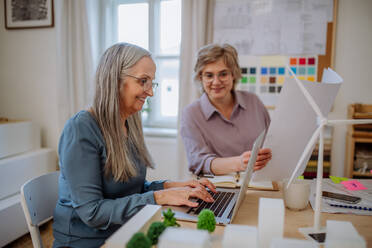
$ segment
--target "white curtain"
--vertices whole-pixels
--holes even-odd
[[[180,120],[183,108],[197,99],[200,95],[200,91],[193,79],[193,69],[196,59],[196,55],[199,48],[211,42],[212,42],[213,26],[213,20],[214,0],[182,0],[182,33],[181,44],[180,67],[180,78],[179,97],[178,128],[180,125]],[[177,142],[177,149],[179,172],[178,179],[188,179],[191,175],[188,171],[188,166],[185,151],[180,134],[178,131]]]
[[[114,4],[115,0],[99,1],[101,0],[64,0],[55,2],[57,54],[58,62],[57,74],[58,120],[58,127],[61,131],[67,119],[80,110],[86,109],[91,102],[94,92],[94,74],[100,56],[107,47],[116,41],[115,27],[116,20]]]

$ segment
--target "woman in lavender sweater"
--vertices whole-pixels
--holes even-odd
[[[241,76],[237,52],[233,46],[226,44],[222,45],[212,44],[201,48],[198,53],[198,58],[194,69],[195,75],[195,80],[200,82],[203,92],[202,96],[183,110],[181,121],[181,134],[186,150],[190,170],[195,174],[210,174],[221,175],[244,170],[249,160],[252,147],[255,140],[261,132],[269,126],[270,118],[266,108],[255,94],[243,91],[236,91],[234,88]],[[262,148],[259,154],[253,170],[262,169],[272,157],[270,148]]]

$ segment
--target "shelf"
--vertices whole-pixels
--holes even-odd
[[[372,145],[372,124],[359,124],[357,125],[349,125],[348,130],[346,136],[346,141],[345,164],[345,176],[350,178],[355,177],[363,177],[372,178],[372,173],[362,173],[354,171],[354,166],[356,154],[361,148],[369,150]],[[348,119],[372,119],[372,105],[364,104],[350,104],[348,107]]]
[[[353,176],[364,177],[372,177],[372,174],[371,173],[367,173],[355,172],[354,170],[353,175]]]
[[[317,165],[318,161],[312,160],[310,160],[307,165],[307,167],[317,167]],[[330,167],[330,162],[328,161],[323,161],[323,168],[327,168]]]

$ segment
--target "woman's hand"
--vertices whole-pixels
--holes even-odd
[[[186,186],[188,187],[174,187],[162,190],[156,191],[154,193],[154,198],[156,203],[160,205],[169,205],[178,206],[185,205],[191,207],[198,207],[198,202],[193,202],[189,200],[190,197],[202,199],[203,201],[210,202],[214,201],[211,195],[207,192],[205,188],[197,187],[192,187]]]
[[[265,167],[267,163],[271,160],[272,156],[272,153],[270,148],[263,148],[259,150],[255,165],[254,166],[254,171],[260,170],[261,169]],[[240,159],[241,163],[240,162],[240,167],[237,168],[237,171],[244,171],[247,166],[251,155],[251,151],[246,151],[248,152],[245,152],[240,155]]]
[[[216,192],[216,186],[207,179],[205,178],[203,178],[198,180],[193,179],[191,180],[178,182],[174,182],[168,181],[164,182],[164,187],[165,189],[169,188],[180,187],[184,187],[188,186],[194,188],[200,188],[205,191],[205,187],[209,188],[212,192]]]

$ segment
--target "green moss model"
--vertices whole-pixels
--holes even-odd
[[[174,217],[175,213],[174,214],[170,208],[168,208],[167,212],[162,211],[164,218],[163,224],[164,223],[166,227],[173,226],[179,227],[180,225],[176,222],[176,218]]]
[[[147,237],[148,237],[152,244],[152,245],[156,245],[158,243],[158,239],[159,237],[166,228],[165,224],[162,222],[153,222],[150,226],[147,233]]]
[[[139,233],[135,233],[129,241],[126,246],[126,248],[150,248],[151,246],[151,242],[147,236],[145,236],[145,234],[141,232],[137,232]]]
[[[197,228],[199,229],[206,230],[211,233],[212,232],[215,230],[216,224],[214,213],[211,210],[207,209],[203,209],[198,216]]]

